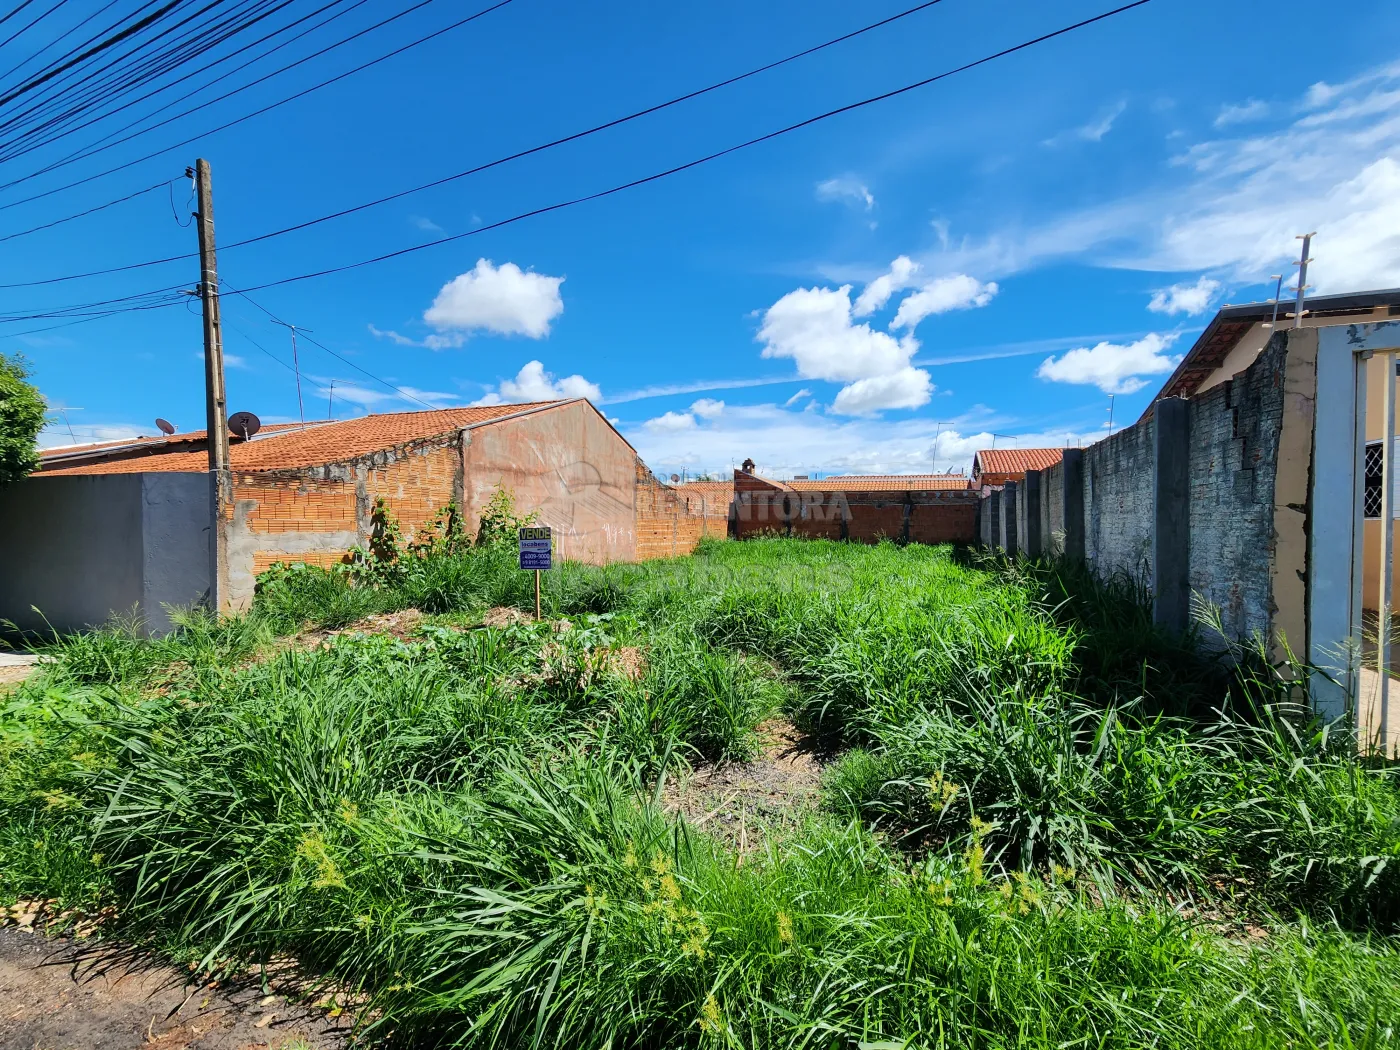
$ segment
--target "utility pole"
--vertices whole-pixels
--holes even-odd
[[[1299,239],[1303,242],[1300,256],[1298,282],[1296,290],[1296,300],[1294,320],[1294,329],[1303,327],[1304,305],[1308,265],[1312,260],[1309,255],[1311,239],[1315,235],[1315,231],[1305,235],[1299,235],[1294,239]]]
[[[212,514],[210,533],[211,572],[209,606],[216,616],[227,604],[227,553],[223,527],[225,509],[232,503],[232,485],[218,281],[215,246],[211,172],[207,160],[197,159],[194,171],[198,203],[197,226],[201,273],[198,291],[202,307],[205,372],[208,462],[211,480]]]

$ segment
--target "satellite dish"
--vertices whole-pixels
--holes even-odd
[[[227,425],[232,434],[248,439],[255,435],[260,429],[260,421],[255,414],[245,411],[235,413],[228,418]]]
[[[166,419],[158,417],[155,421],[157,428],[164,434],[168,436],[173,435],[176,431],[175,426]]]
[[[670,476],[670,480],[674,483],[680,482],[680,476],[673,472]]]

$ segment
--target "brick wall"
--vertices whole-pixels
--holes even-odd
[[[978,499],[970,490],[943,491],[873,490],[795,490],[737,470],[734,477],[736,495],[734,529],[738,537],[777,533],[813,538],[840,539],[873,544],[883,539],[929,543],[975,543]]]
[[[643,560],[683,556],[692,552],[702,538],[724,538],[728,536],[729,500],[724,495],[670,488],[660,483],[639,457],[636,461],[635,533],[636,537],[636,559]]]

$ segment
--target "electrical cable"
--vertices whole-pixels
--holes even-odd
[[[591,127],[420,185],[290,226],[221,246],[224,251],[277,237],[391,202],[415,193],[438,187],[546,150],[591,136],[748,79],[875,30],[936,5],[943,0],[927,0],[915,6],[824,42],[700,88]],[[113,273],[194,258],[198,253],[189,253],[122,267],[111,268],[62,278],[16,284],[0,285],[0,289],[35,286]]]
[[[158,157],[264,114],[398,55],[510,4],[514,0],[499,0],[490,6],[387,53],[216,127],[153,152],[87,177],[19,200],[0,205],[2,211],[65,191]],[[127,141],[136,135],[118,139],[90,152],[79,154],[24,177],[0,185],[0,190],[9,189],[38,175],[47,173]],[[194,109],[176,115],[137,133],[143,134],[189,113]],[[419,4],[392,17],[399,18],[433,0],[420,0]],[[243,90],[268,78],[264,77],[237,90]],[[226,95],[197,107],[216,103]]]
[[[423,405],[431,410],[436,410],[441,406],[435,406],[406,390],[379,377],[339,354],[312,337],[305,329],[300,328],[296,330],[309,342],[378,383],[407,399]],[[284,325],[288,324],[268,309],[253,299],[244,291],[233,287],[221,278],[220,283],[228,292],[238,295],[265,314],[276,323]]]
[[[1,243],[54,227],[95,213],[136,198],[171,184],[176,180],[166,180],[127,195],[64,217],[24,230],[0,236]]]
[[[1134,0],[1129,3],[896,89],[838,107],[685,163],[593,193],[533,209],[471,230],[385,253],[355,262],[253,286],[249,291],[255,291],[356,269],[477,235],[527,219],[607,197],[657,181],[831,118],[900,96],[1148,4],[1152,0]],[[104,270],[36,281],[0,285],[0,289],[36,286],[131,270],[189,259],[192,253]],[[224,250],[278,235],[274,233],[224,246]]]
[[[247,0],[221,21],[197,25],[157,51],[154,46],[160,39],[179,30],[227,0],[213,0],[206,7],[138,43],[133,49],[107,62],[102,70],[84,72],[71,84],[65,84],[74,74],[55,83],[46,95],[33,102],[29,109],[0,121],[0,133],[29,128],[5,141],[5,151],[10,159],[62,137],[62,128],[92,109],[107,106],[151,80],[156,79],[216,47],[278,11],[295,0]],[[24,151],[14,148],[27,141],[30,145]]]
[[[594,193],[534,209],[472,230],[389,252],[355,262],[252,286],[248,291],[256,291],[357,269],[490,231],[533,217],[604,198],[663,179],[837,116],[894,98],[1031,47],[1145,5],[1152,0],[1135,0],[1126,4],[941,73],[884,93],[839,107],[671,168]]]
[[[182,83],[269,41],[297,26],[316,17],[330,9],[344,4],[348,0],[330,0],[319,8],[278,28],[254,41],[248,43],[198,69],[193,70],[111,110],[101,114],[63,132],[64,137],[111,118],[177,86]],[[360,7],[369,0],[355,0],[350,6],[335,13],[325,20],[302,31],[233,68],[144,114],[136,120],[106,133],[83,148],[89,148],[135,127],[159,113],[164,111],[261,61],[274,53]],[[47,143],[43,143],[8,153],[10,159],[17,158]],[[81,149],[62,158],[75,157]]]

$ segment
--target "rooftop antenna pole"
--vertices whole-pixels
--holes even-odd
[[[941,429],[941,422],[937,422],[936,427],[935,436],[932,453],[932,473],[937,475],[937,453],[939,440]]]
[[[334,419],[333,412],[334,379],[331,379],[328,394],[328,416],[330,419]]]
[[[290,329],[292,342],[294,369],[299,409],[300,423],[305,426],[305,417],[299,368],[298,346],[296,337],[297,327],[293,324],[274,319],[274,322]],[[303,329],[307,331],[313,330]]]
[[[1108,435],[1111,436],[1113,432],[1113,421],[1114,401],[1115,395],[1110,392],[1109,397],[1108,422]]]
[[[215,245],[211,171],[209,163],[201,158],[196,161],[193,171],[186,171],[195,178],[198,206],[196,215],[201,274],[198,291],[201,302],[205,369],[208,465],[212,484],[211,516],[211,569],[209,606],[217,616],[227,602],[227,561],[226,540],[222,533],[225,507],[232,503],[232,486],[220,307]]]
[[[1270,275],[1270,279],[1276,279],[1276,290],[1273,299],[1273,308],[1271,321],[1264,326],[1271,329],[1275,327],[1280,303],[1281,287],[1283,275]]]
[[[1303,235],[1299,235],[1294,239],[1299,239],[1303,242],[1298,266],[1299,270],[1294,321],[1293,328],[1301,328],[1304,311],[1304,306],[1308,264],[1313,261],[1309,255],[1311,240],[1316,231]]]

